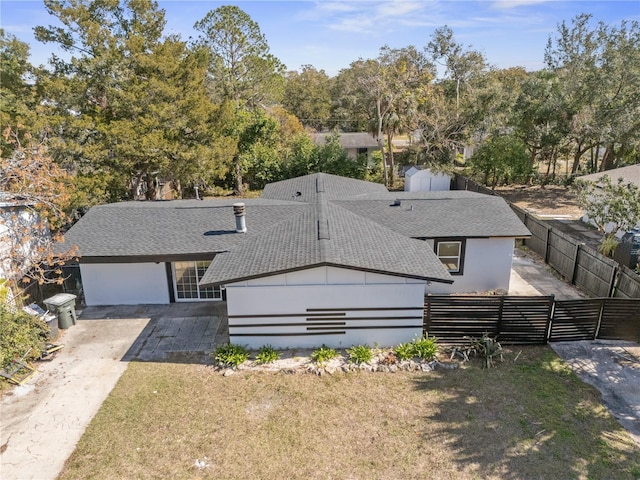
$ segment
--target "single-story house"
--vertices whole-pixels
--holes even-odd
[[[617,183],[619,179],[622,179],[623,184],[631,184],[640,188],[640,164],[636,164],[605,171],[576,177],[576,180],[587,182],[592,182],[597,185],[600,180],[603,176],[607,176],[613,184]],[[615,228],[615,224],[608,224],[605,228],[605,232],[610,233]],[[589,216],[585,213],[582,218],[582,221],[586,223],[592,223],[589,218]],[[616,232],[616,236],[620,237],[626,232],[621,231]]]
[[[432,172],[431,169],[422,169],[418,166],[414,166],[407,170],[405,174],[404,191],[410,192],[431,191],[446,191],[450,190],[451,180],[450,176],[441,172]]]
[[[531,235],[502,198],[465,191],[431,192],[390,192],[379,184],[319,173],[268,184],[260,198],[243,200],[183,200],[159,202],[125,202],[94,207],[66,233],[66,243],[79,246],[81,275],[87,305],[139,304],[221,300],[226,295],[231,341],[253,347],[269,344],[278,347],[303,347],[324,344],[339,347],[361,344],[391,345],[410,340],[421,332],[425,293],[467,292],[508,289],[514,240]]]
[[[364,132],[356,132],[354,133],[338,133],[340,144],[350,158],[355,159],[360,155],[365,154],[370,161],[373,152],[380,150],[380,147],[375,139],[371,134]],[[336,135],[336,133],[331,132],[329,133],[315,133],[311,135],[314,145],[324,146],[329,137]]]

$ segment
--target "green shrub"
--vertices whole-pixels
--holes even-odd
[[[211,354],[219,365],[230,367],[236,367],[248,359],[249,355],[249,351],[242,346],[230,343],[219,347]]]
[[[261,364],[266,364],[274,362],[280,358],[281,354],[274,349],[271,345],[265,345],[260,348],[256,356],[256,363]]]
[[[619,242],[613,234],[607,234],[601,241],[598,248],[599,253],[612,259]]]
[[[359,364],[370,362],[372,357],[372,352],[371,348],[367,345],[359,345],[357,346],[353,346],[347,350],[349,357],[349,362]]]
[[[314,350],[311,354],[311,358],[315,361],[320,364],[324,363],[338,356],[338,354],[336,350],[327,346],[323,344],[319,349]]]
[[[411,345],[413,354],[414,356],[424,360],[430,360],[434,359],[437,353],[437,349],[436,338],[426,336],[422,338],[415,338]]]
[[[501,345],[497,340],[497,337],[491,337],[485,332],[481,338],[472,338],[472,342],[470,348],[471,353],[478,355],[482,358],[483,366],[486,368],[490,368],[494,366],[494,358],[499,358],[501,362],[503,359],[503,351]]]
[[[34,316],[25,313],[19,310],[14,313],[9,310],[6,305],[0,303],[0,368],[4,368],[8,366],[14,358],[21,358],[26,354],[26,359],[29,360],[39,358],[46,342],[49,340],[49,328],[46,322]]]
[[[396,346],[393,351],[396,357],[400,361],[411,360],[414,356],[414,343],[403,343]]]

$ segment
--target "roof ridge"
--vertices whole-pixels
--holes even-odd
[[[324,185],[320,178],[316,177],[316,206],[315,210],[316,216],[317,240],[319,242],[320,256],[321,261],[327,261],[329,256],[330,246],[329,242],[331,241],[330,231],[328,209],[327,207],[328,203],[325,196]]]

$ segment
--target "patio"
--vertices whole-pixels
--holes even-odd
[[[228,342],[228,334],[226,302],[195,302],[193,303],[175,303],[167,305],[127,305],[96,307],[86,307],[79,316],[81,320],[99,320],[133,318],[149,318],[150,320],[140,334],[132,344],[122,359],[126,361],[189,363],[211,364],[210,354],[217,346]]]

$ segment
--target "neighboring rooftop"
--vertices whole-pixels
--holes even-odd
[[[585,181],[590,181],[596,183],[605,175],[609,177],[612,183],[616,183],[621,178],[625,184],[633,184],[640,187],[640,164],[635,164],[592,174],[576,177],[580,180]]]
[[[376,140],[372,135],[366,132],[357,132],[355,133],[337,133],[339,136],[340,145],[345,149],[368,148],[379,148],[378,142]],[[336,135],[335,131],[326,133],[316,133],[312,134],[312,140],[314,144],[322,146],[325,145],[327,138]]]

